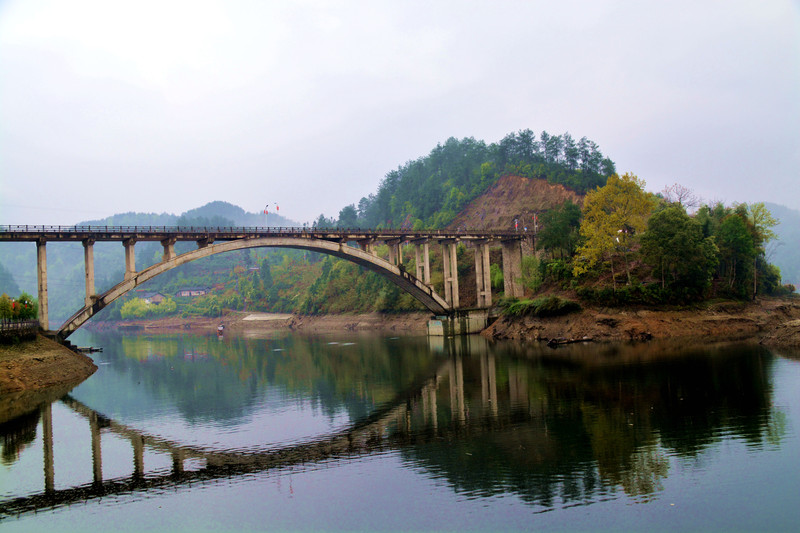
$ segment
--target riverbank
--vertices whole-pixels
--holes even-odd
[[[728,301],[708,304],[689,309],[675,309],[669,310],[653,309],[585,307],[579,312],[563,316],[543,318],[502,316],[481,333],[488,338],[523,341],[566,342],[586,339],[603,342],[624,341],[643,341],[655,339],[753,340],[772,346],[800,346],[800,298],[770,298],[751,302],[734,302]]]
[[[680,309],[612,308],[585,306],[581,311],[564,316],[543,318],[501,316],[481,333],[486,337],[520,341],[559,342],[587,339],[598,342],[639,341],[662,339],[753,340],[775,346],[800,346],[800,298],[768,298],[752,302],[721,301]],[[155,333],[183,332],[214,333],[221,323],[225,332],[245,336],[257,336],[283,329],[311,333],[324,333],[342,331],[367,331],[425,336],[430,313],[415,313],[309,316],[268,313],[231,312],[219,318],[194,317],[190,318],[171,317],[162,319],[88,324],[91,329]]]
[[[177,332],[216,333],[219,325],[223,326],[223,332],[250,337],[285,329],[309,333],[325,333],[343,331],[360,332],[367,331],[413,335],[425,335],[427,331],[427,323],[431,316],[428,312],[386,314],[378,313],[343,315],[328,315],[312,316],[255,312],[238,312],[234,311],[217,318],[199,317],[182,318],[176,317],[148,320],[137,320],[121,322],[99,322],[87,324],[88,328],[97,331],[111,330],[150,333],[172,333]]]
[[[29,412],[38,406],[57,399],[94,373],[97,368],[90,358],[82,354],[76,353],[62,345],[38,334],[35,339],[11,345],[0,345],[0,422],[5,421]]]

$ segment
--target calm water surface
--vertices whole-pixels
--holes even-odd
[[[457,530],[796,531],[800,520],[800,359],[790,354],[773,352],[759,346],[575,345],[554,350],[536,345],[489,344],[478,336],[453,340],[342,335],[315,337],[281,334],[266,338],[78,333],[74,342],[104,348],[93,356],[100,370],[63,398],[0,426],[0,531],[209,530]]]

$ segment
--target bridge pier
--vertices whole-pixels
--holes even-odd
[[[372,255],[376,255],[375,246],[375,239],[362,239],[358,241],[358,243],[360,249]]]
[[[176,238],[172,237],[160,241],[163,247],[163,251],[162,262],[166,262],[174,259],[176,255],[174,246],[176,242]]]
[[[431,287],[430,276],[430,263],[429,244],[427,240],[415,243],[415,260],[416,270],[415,274],[418,280],[419,279],[427,286]]]
[[[392,241],[387,241],[386,243],[389,248],[389,261],[392,265],[399,266],[403,264],[401,241],[399,240]]]
[[[475,264],[477,291],[477,307],[482,308],[486,308],[491,307],[492,303],[489,246],[486,242],[476,243],[475,250]]]
[[[95,284],[95,278],[93,252],[94,239],[85,239],[82,241],[84,249],[85,275],[85,287],[86,291],[85,302],[85,306],[90,306],[96,297]]]
[[[37,240],[37,274],[38,296],[38,318],[41,329],[45,331],[49,330],[48,307],[47,265],[46,254],[46,242],[43,238]]]
[[[504,281],[504,293],[506,297],[517,298],[522,298],[524,294],[522,283],[522,250],[520,241],[515,240],[511,241],[502,241],[502,257]]]
[[[452,310],[459,308],[458,272],[457,257],[457,243],[454,239],[453,241],[444,241],[442,244],[445,296],[445,300]]]
[[[136,239],[133,238],[123,239],[123,243],[125,250],[125,271],[124,280],[128,280],[132,278],[136,275],[135,258],[135,248]]]

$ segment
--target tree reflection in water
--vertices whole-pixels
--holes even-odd
[[[140,491],[323,462],[341,461],[394,449],[421,473],[446,481],[457,493],[485,497],[514,492],[527,502],[546,508],[590,503],[620,490],[641,502],[657,494],[669,472],[669,456],[694,457],[723,438],[740,438],[754,447],[781,441],[781,414],[770,409],[769,365],[774,357],[762,347],[739,345],[689,348],[658,344],[569,346],[553,350],[536,345],[491,344],[482,338],[394,340],[362,337],[345,349],[330,346],[329,339],[293,336],[275,339],[227,339],[224,343],[199,337],[106,337],[101,342],[115,371],[81,386],[78,401],[68,398],[65,403],[88,419],[104,421],[94,429],[92,444],[100,454],[99,434],[111,431],[135,444],[137,470],[129,479],[96,480],[91,484],[0,503],[0,514],[23,512],[121,492]],[[157,397],[173,403],[183,421],[211,420],[231,428],[261,408],[257,398],[273,390],[307,399],[328,418],[345,411],[351,423],[324,434],[286,443],[255,443],[244,451],[191,445],[153,435],[124,421],[140,419]],[[3,459],[8,462],[34,437],[39,415],[37,411],[10,425],[4,424]],[[143,447],[173,456],[175,469],[163,476],[141,471]],[[184,468],[183,460],[199,460],[195,468]]]

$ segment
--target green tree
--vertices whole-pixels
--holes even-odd
[[[616,174],[610,175],[606,185],[588,193],[585,198],[583,209],[583,220],[580,227],[580,233],[584,240],[583,244],[576,250],[577,255],[573,268],[573,274],[577,276],[591,271],[600,262],[608,258],[611,267],[612,281],[616,287],[614,264],[615,255],[624,258],[628,283],[631,283],[628,253],[633,240],[646,229],[647,219],[653,208],[652,198],[644,190],[644,182],[632,174],[628,173],[621,177]]]
[[[718,262],[718,251],[712,237],[704,237],[700,223],[689,216],[681,205],[676,203],[668,206],[652,215],[649,219],[646,232],[641,237],[641,256],[653,269],[654,275],[661,280],[662,288],[669,290],[674,299],[696,299],[702,297],[705,291],[710,285],[711,279]]]
[[[555,257],[556,249],[562,258],[566,255],[571,256],[574,252],[579,239],[579,233],[581,210],[579,206],[570,200],[555,208],[542,214],[540,220],[542,227],[537,236],[538,242]]]
[[[153,313],[159,316],[167,316],[175,313],[177,309],[177,305],[175,301],[171,298],[167,297],[157,305],[151,307]]]
[[[0,297],[0,319],[8,320],[12,318],[12,313],[11,298],[7,294],[3,293]]]
[[[753,267],[753,295],[757,294],[759,283],[758,285],[759,270],[762,270],[766,275],[774,277],[775,271],[767,269],[768,263],[763,260],[763,267],[759,269],[758,257],[766,257],[766,246],[771,241],[777,239],[777,235],[772,228],[778,225],[779,221],[773,217],[763,202],[751,204],[748,207],[749,221],[752,226],[755,237],[755,243],[757,251]],[[778,274],[778,285],[781,277]]]
[[[354,228],[358,226],[358,214],[356,208],[354,204],[350,204],[340,210],[339,215],[337,226],[341,228]]]
[[[30,295],[23,291],[16,300],[14,308],[15,314],[18,319],[23,320],[36,319],[38,312],[38,305],[36,300]]]
[[[137,318],[142,318],[148,314],[150,305],[140,298],[132,298],[123,304],[120,313],[122,319]]]
[[[747,297],[750,292],[750,281],[754,276],[753,268],[756,257],[756,249],[753,237],[745,219],[739,213],[732,213],[725,217],[720,224],[716,237],[720,255],[719,271],[725,289],[730,295],[741,298]]]

